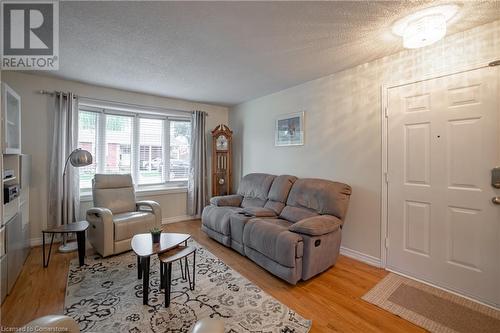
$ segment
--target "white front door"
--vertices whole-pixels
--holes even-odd
[[[491,185],[491,170],[500,165],[500,143],[499,72],[498,67],[487,67],[466,72],[396,87],[388,89],[388,233],[387,268],[443,287],[495,306],[500,307],[500,205],[494,204],[492,199],[500,195],[500,191]]]

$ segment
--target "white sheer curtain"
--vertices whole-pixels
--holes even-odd
[[[52,143],[49,158],[49,182],[48,205],[48,226],[52,227],[73,222],[79,219],[79,205],[80,201],[79,192],[79,182],[77,170],[69,166],[66,174],[65,187],[63,190],[63,171],[66,159],[77,146],[78,134],[78,97],[74,94],[70,92],[66,93],[56,92],[54,99],[54,106],[52,122],[53,126],[52,137]],[[66,195],[63,203],[63,191]]]
[[[187,205],[188,215],[197,217],[201,216],[202,211],[206,204],[207,200],[207,144],[205,131],[207,114],[202,111],[196,111],[192,113],[191,128],[190,159],[190,166],[188,182],[188,186]]]

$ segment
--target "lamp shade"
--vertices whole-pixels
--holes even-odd
[[[70,155],[69,159],[72,166],[77,167],[81,167],[89,165],[93,163],[93,160],[92,155],[89,151],[78,148],[73,151]]]

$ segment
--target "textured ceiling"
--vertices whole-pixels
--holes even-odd
[[[231,105],[264,95],[391,54],[402,49],[401,40],[390,33],[391,22],[418,9],[434,5],[440,2],[420,1],[383,2],[377,1],[337,2],[97,2],[60,2],[60,71],[40,73],[105,86],[209,103]],[[500,2],[463,2],[458,15],[449,27],[449,33],[462,31],[500,18]]]

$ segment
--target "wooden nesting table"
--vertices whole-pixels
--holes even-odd
[[[171,293],[172,267],[172,262],[179,262],[181,269],[181,275],[183,279],[187,279],[191,291],[195,290],[196,258],[196,246],[182,246],[180,245],[175,248],[158,256],[160,261],[160,288],[165,290],[165,307],[169,307],[170,303]],[[193,255],[192,261],[193,263],[192,270],[192,275],[190,274],[188,262],[188,256]],[[183,267],[182,261],[184,261],[184,265]]]
[[[183,243],[187,247],[187,241],[192,237],[188,234],[172,233],[162,233],[160,239],[160,243],[153,243],[151,233],[145,234],[138,234],[132,237],[131,245],[133,250],[137,256],[138,278],[143,280],[143,304],[148,305],[150,269],[150,258],[152,255],[164,253],[174,248]]]

